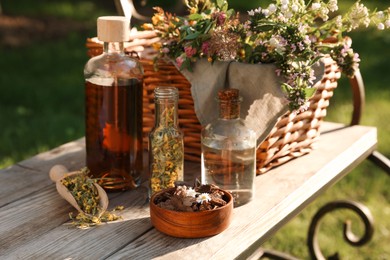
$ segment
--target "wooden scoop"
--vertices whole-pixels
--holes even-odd
[[[71,193],[66,186],[62,184],[61,179],[71,175],[81,174],[78,171],[70,172],[68,170],[65,166],[61,165],[56,165],[51,168],[49,174],[51,180],[56,183],[56,187],[59,194],[66,200],[75,208],[80,212],[86,215],[91,216],[91,215],[86,213],[82,211],[77,202]],[[109,200],[107,195],[105,191],[102,187],[95,183],[94,183],[99,195],[100,200],[99,202],[101,209],[97,217],[100,217],[107,209]]]

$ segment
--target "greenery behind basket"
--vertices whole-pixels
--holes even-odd
[[[0,46],[0,168],[4,168],[36,154],[50,149],[84,135],[84,98],[83,67],[87,59],[85,44],[85,39],[96,35],[95,23],[97,16],[115,14],[114,1],[61,0],[57,1],[38,0],[32,5],[30,0],[1,0],[4,15],[26,15],[34,17],[54,17],[65,20],[72,19],[84,24],[86,29],[72,31],[61,37],[50,38],[43,36],[21,47]],[[361,249],[352,248],[342,241],[342,228],[340,220],[344,220],[345,212],[337,218],[331,217],[325,219],[321,233],[320,243],[326,256],[340,250],[342,259],[390,259],[390,190],[390,177],[369,162],[364,162],[312,204],[288,225],[280,230],[272,240],[266,243],[265,247],[282,250],[304,259],[308,258],[305,239],[310,219],[321,205],[334,199],[352,199],[365,203],[371,210],[376,221],[376,228],[373,241]],[[374,27],[351,34],[354,49],[359,53],[362,60],[361,69],[366,87],[366,107],[361,124],[378,127],[378,150],[390,158],[390,53],[388,49],[390,45],[390,30],[378,32]],[[352,110],[351,93],[347,79],[342,79],[329,107],[327,120],[345,123],[349,123]],[[247,10],[257,7],[259,1],[229,0],[230,6],[236,9]],[[386,8],[389,4],[388,0],[373,1],[367,0],[362,2],[372,9],[376,6],[379,10]],[[354,2],[353,0],[339,0],[339,6],[344,10]],[[162,5],[168,1],[148,0],[148,6]],[[261,0],[263,7],[270,1]]]

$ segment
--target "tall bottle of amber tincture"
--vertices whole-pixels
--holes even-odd
[[[178,120],[178,100],[179,94],[177,88],[168,86],[157,87],[154,91],[155,97],[155,125],[149,135],[150,181],[150,195],[163,189],[175,187],[175,182],[179,181],[183,181],[184,153],[183,132],[179,129]]]
[[[214,121],[206,126],[202,131],[201,138],[202,147],[201,166],[201,176],[202,184],[214,184],[223,189],[231,191],[234,198],[234,206],[236,207],[244,204],[252,200],[254,193],[254,182],[256,166],[256,135],[254,131],[247,127],[244,120],[240,118],[240,107],[241,99],[238,89],[227,89],[219,91],[218,95],[219,109],[219,117]]]
[[[86,103],[86,161],[92,178],[97,178],[100,185],[107,190],[123,190],[135,188],[140,184],[140,177],[143,170],[143,149],[142,145],[143,69],[141,65],[137,60],[126,55],[124,51],[124,42],[129,39],[130,21],[124,17],[114,16],[98,17],[97,24],[97,31],[98,39],[103,42],[103,54],[92,58],[87,63],[84,70]]]

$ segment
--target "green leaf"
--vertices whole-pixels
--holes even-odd
[[[185,38],[184,36],[184,40],[192,40],[197,38],[201,33],[200,32],[196,32],[194,33],[188,34]]]
[[[270,31],[275,27],[272,25],[266,24],[263,24],[255,26],[255,30],[259,32],[265,32]]]
[[[195,21],[202,19],[203,16],[201,14],[195,13],[190,15],[187,17],[191,20],[197,20]]]
[[[245,58],[247,59],[252,56],[253,51],[251,46],[247,44],[246,43],[244,47],[245,53]]]
[[[218,8],[222,8],[224,3],[224,0],[217,0],[216,3]]]
[[[208,33],[211,28],[211,26],[214,24],[211,22],[209,22],[204,32],[206,35]]]
[[[235,10],[234,9],[230,9],[226,11],[226,13],[227,17],[231,17],[235,14]]]
[[[323,55],[321,55],[317,57],[310,61],[309,66],[310,64],[310,66],[314,64],[322,58],[323,58]]]
[[[305,90],[305,94],[307,99],[311,98],[315,93],[317,89],[315,88],[306,88]]]

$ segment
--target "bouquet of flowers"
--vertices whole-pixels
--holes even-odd
[[[390,7],[384,11],[371,12],[358,0],[345,15],[334,15],[338,9],[337,0],[278,0],[264,8],[260,7],[247,13],[246,18],[243,22],[238,13],[228,7],[227,0],[187,0],[189,15],[182,17],[165,12],[162,8],[156,7],[156,12],[152,18],[152,24],[146,24],[145,28],[155,30],[163,41],[158,45],[159,57],[166,57],[175,61],[177,66],[182,70],[187,69],[191,71],[192,65],[200,59],[205,58],[211,63],[218,61],[234,61],[253,64],[273,63],[276,67],[275,74],[284,78],[281,85],[289,102],[289,110],[305,110],[308,100],[316,90],[312,87],[315,79],[313,66],[325,55],[330,55],[347,76],[352,77],[359,64],[359,57],[351,47],[351,40],[344,36],[344,32],[349,32],[361,26],[367,27],[371,23],[376,25],[379,31],[390,27]]]

